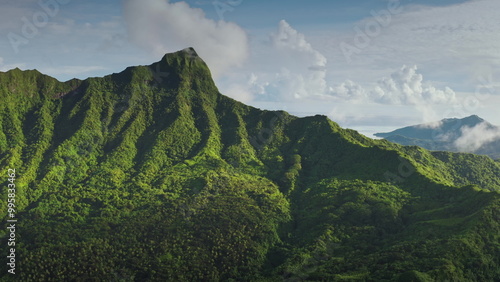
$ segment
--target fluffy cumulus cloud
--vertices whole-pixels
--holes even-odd
[[[173,3],[163,0],[144,0],[140,1],[126,0],[124,4],[124,13],[130,39],[142,47],[160,57],[166,53],[180,50],[190,46],[194,48],[207,63],[216,77],[222,74],[232,67],[239,66],[248,58],[248,40],[246,32],[236,24],[223,21],[215,21],[207,18],[202,10],[190,7],[185,1]]]
[[[466,126],[461,129],[462,133],[461,137],[457,139],[454,143],[459,150],[469,152],[473,152],[479,149],[483,146],[494,141],[500,140],[500,128],[492,126],[492,125],[486,122],[483,122],[473,127]]]
[[[418,73],[416,66],[404,66],[398,71],[393,73],[390,78],[385,78],[379,81],[378,84],[371,93],[371,96],[375,101],[386,104],[401,104],[418,105],[423,103],[446,104],[455,102],[456,98],[455,92],[448,87],[441,89],[437,89],[431,85],[424,85],[422,74]]]
[[[398,105],[410,105],[451,104],[456,102],[456,95],[454,91],[447,86],[443,89],[439,89],[423,81],[423,75],[417,72],[417,66],[403,66],[401,69],[391,74],[390,77],[386,77],[379,80],[376,85],[366,90],[358,84],[350,80],[336,86],[330,87],[330,94],[335,98],[350,101],[369,101],[381,104]]]
[[[368,95],[365,89],[360,85],[350,80],[347,80],[339,85],[329,87],[329,93],[333,96],[339,99],[352,102],[362,102],[368,100]]]
[[[330,87],[330,94],[334,99],[352,103],[372,103],[388,105],[405,105],[414,107],[421,115],[424,122],[440,119],[436,106],[441,105],[452,105],[457,103],[456,93],[448,87],[444,87],[444,89],[439,89],[428,83],[425,83],[422,74],[418,73],[416,66],[404,66],[387,77],[381,79],[374,85],[366,89],[360,85],[350,80],[339,85]]]

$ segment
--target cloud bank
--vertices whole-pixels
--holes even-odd
[[[130,39],[139,46],[153,53],[156,57],[160,57],[166,53],[180,50],[189,47],[194,47],[210,67],[216,78],[233,67],[242,65],[248,55],[248,40],[246,32],[236,24],[223,21],[216,21],[206,18],[203,10],[191,7],[185,2],[170,3],[164,0],[144,0],[140,1],[126,0],[124,4],[124,15]]]
[[[492,125],[486,122],[483,122],[473,127],[466,126],[461,129],[462,135],[454,143],[457,148],[461,151],[469,152],[473,152],[479,149],[485,145],[494,141],[500,140],[500,128],[492,126]]]

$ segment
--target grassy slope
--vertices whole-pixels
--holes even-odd
[[[500,190],[498,167],[491,159],[466,154],[432,153],[417,147],[404,147],[387,142],[368,139],[321,116],[298,119],[283,112],[260,111],[219,94],[211,79],[208,67],[198,58],[179,51],[150,66],[135,67],[107,77],[61,83],[36,71],[0,73],[0,167],[17,169],[19,233],[20,273],[26,279],[83,279],[98,276],[104,279],[169,280],[215,280],[233,278],[253,280],[257,277],[274,277],[278,279],[365,279],[388,280],[409,277],[449,279],[491,279],[499,275],[500,254],[497,247],[499,243],[499,194],[493,190]],[[0,214],[7,215],[3,204]],[[158,71],[165,76],[158,80]]]

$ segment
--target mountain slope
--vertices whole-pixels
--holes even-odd
[[[149,281],[288,280],[392,280],[410,277],[492,280],[500,276],[500,255],[498,251],[500,228],[498,162],[472,155],[437,155],[417,147],[404,147],[382,140],[371,140],[351,130],[343,129],[323,116],[298,118],[283,112],[262,111],[245,105],[220,94],[212,81],[208,67],[191,48],[166,56],[151,66],[130,67],[118,74],[63,83],[34,71],[14,70],[0,74],[0,170],[16,169],[16,202],[19,236],[17,246],[19,276],[26,281],[88,280],[92,279]],[[2,204],[1,213],[7,219],[7,208]],[[488,170],[473,170],[479,163]],[[5,239],[7,235],[5,227],[0,234]],[[8,199],[4,188],[1,199]],[[3,187],[9,183],[5,177]]]
[[[438,122],[405,127],[388,133],[376,133],[375,136],[403,145],[410,145],[419,146],[430,150],[441,151],[466,152],[487,155],[494,159],[500,159],[500,128],[489,123],[476,115],[473,115],[462,119],[452,118],[448,119],[444,119]]]

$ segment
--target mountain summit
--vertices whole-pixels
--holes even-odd
[[[1,263],[2,280],[9,281],[8,269],[14,267],[20,281],[89,281],[98,279],[106,281],[344,281],[349,280],[390,281],[492,281],[500,277],[500,236],[500,166],[488,157],[444,152],[430,152],[419,147],[405,147],[383,140],[373,140],[340,126],[324,116],[299,118],[282,111],[267,111],[248,106],[222,95],[214,84],[208,67],[192,48],[165,55],[160,61],[147,66],[136,66],[108,76],[61,82],[35,71],[13,70],[0,74],[0,169],[4,174],[0,181],[2,200],[15,199],[15,208],[0,204],[0,213],[5,220],[16,218],[15,247],[2,243],[3,254],[10,254],[15,249],[15,264]],[[13,236],[8,228],[1,228],[0,235],[4,240]]]
[[[405,127],[388,133],[376,133],[375,136],[403,145],[416,145],[431,150],[441,151],[468,152],[487,155],[495,159],[500,159],[500,127],[495,126],[476,115],[472,115],[463,119],[449,118],[436,122]]]

